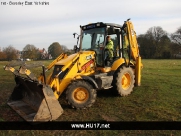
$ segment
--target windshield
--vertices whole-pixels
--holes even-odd
[[[98,48],[99,48],[100,45],[103,45],[104,41],[105,33],[105,28],[93,28],[95,29],[84,30],[83,33],[82,46],[82,50],[94,50]]]

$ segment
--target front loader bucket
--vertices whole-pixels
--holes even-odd
[[[38,82],[25,78],[19,76],[15,76],[16,85],[8,101],[8,105],[13,109],[23,118],[27,121],[33,122],[36,121],[47,121],[56,120],[63,112],[63,110],[59,102],[54,95],[54,94],[51,88],[48,86],[40,84]]]

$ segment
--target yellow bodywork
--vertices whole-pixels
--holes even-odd
[[[64,90],[65,90],[72,80],[81,79],[80,75],[90,75],[95,73],[96,64],[95,63],[95,52],[93,51],[83,51],[85,52],[81,52],[73,54],[69,56],[63,58],[57,62],[55,61],[54,65],[63,65],[62,69],[60,70],[58,74],[54,77],[49,76],[46,82],[49,84],[52,89],[53,87],[55,98],[56,96],[57,100]],[[64,77],[63,80],[59,79],[59,74],[60,74],[66,70],[67,69],[69,69],[67,73]],[[40,81],[43,82],[44,82],[43,77],[43,75],[42,74],[39,78]]]
[[[80,51],[80,52],[67,56],[66,54],[62,54],[50,64],[47,68],[47,70],[51,69],[53,66],[58,65],[64,65],[56,76],[52,77],[52,74],[48,76],[46,83],[54,90],[54,94],[58,100],[59,97],[62,93],[72,81],[73,80],[81,79],[81,75],[87,76],[94,75],[97,71],[101,71],[103,73],[107,73],[111,71],[116,71],[120,66],[125,64],[125,60],[124,58],[120,58],[113,62],[112,67],[97,67],[96,64],[95,52],[93,51]],[[131,21],[127,21],[126,24],[127,24],[126,31],[126,39],[130,42],[126,42],[129,43],[131,47],[131,55],[133,58],[133,62],[129,62],[134,67],[135,79],[135,83],[138,87],[141,83],[141,66],[142,68],[141,57],[139,56],[138,43],[137,45],[136,33],[135,33],[133,25]],[[67,69],[69,69],[67,73],[63,78],[64,79],[59,79],[59,74],[60,74],[66,70]],[[38,78],[42,83],[44,79],[42,75]]]
[[[121,86],[123,90],[127,90],[130,86],[134,88],[134,79],[136,87],[141,85],[141,68],[143,67],[139,53],[138,45],[137,41],[136,36],[132,22],[128,20],[129,21],[125,21],[126,27],[124,27],[125,34],[123,38],[124,43],[118,43],[124,45],[119,45],[116,50],[121,52],[115,56],[118,57],[109,65],[104,66],[104,62],[100,65],[96,64],[99,57],[96,58],[96,51],[89,50],[84,51],[80,50],[80,51],[74,54],[68,56],[67,54],[63,53],[59,56],[51,63],[46,68],[42,65],[43,72],[37,79],[33,76],[32,72],[25,66],[17,70],[10,66],[6,66],[5,69],[10,71],[14,73],[15,75],[17,85],[14,90],[13,97],[17,92],[17,95],[23,92],[22,97],[26,98],[20,98],[19,103],[15,104],[17,102],[12,99],[8,104],[17,111],[21,110],[22,111],[20,115],[27,120],[35,121],[54,120],[58,118],[63,112],[63,111],[57,99],[59,98],[63,91],[67,89],[66,93],[73,93],[67,97],[72,97],[70,99],[81,105],[87,102],[90,97],[95,98],[95,90],[108,88],[113,87],[112,82],[114,82],[116,77],[116,83]],[[130,49],[130,53],[122,56],[120,55],[124,49]],[[45,76],[45,72],[48,71],[53,68],[54,68],[53,72],[47,77]],[[19,74],[24,74],[29,77],[26,79],[21,77]],[[32,110],[32,113],[25,116],[25,114],[30,112],[25,110]],[[114,77],[116,72],[119,72],[119,76]],[[79,83],[83,83],[80,86],[73,85]],[[125,73],[120,70],[124,70],[124,69],[128,69]],[[104,58],[104,52],[101,57]],[[28,108],[23,108],[22,106],[26,106]],[[72,84],[74,88],[70,88]],[[94,99],[89,101],[95,101]],[[79,40],[82,42],[82,39]],[[120,34],[122,34],[119,30]],[[131,74],[129,73],[131,70]],[[18,92],[22,89],[22,91]],[[16,106],[20,106],[17,108]],[[99,82],[100,84],[96,83]],[[80,46],[81,49],[81,43]]]
[[[141,58],[139,53],[139,49],[137,41],[136,32],[135,33],[134,27],[131,21],[126,21],[127,28],[126,31],[130,46],[131,51],[131,55],[133,59],[134,63],[133,65],[135,66],[135,84],[136,86],[140,86],[141,82],[141,69],[143,66],[143,64],[141,62]]]

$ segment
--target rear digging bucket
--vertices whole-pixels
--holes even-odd
[[[23,118],[27,121],[29,122],[36,121],[49,121],[56,120],[63,112],[63,110],[59,102],[54,95],[54,94],[51,88],[48,86],[40,84],[38,82],[25,78],[19,76],[15,76],[16,85],[14,89],[10,98],[9,99],[7,104],[13,109]]]

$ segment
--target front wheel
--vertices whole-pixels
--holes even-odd
[[[114,87],[121,96],[126,96],[130,94],[133,90],[134,85],[135,81],[135,76],[132,68],[130,67],[126,67],[124,66],[118,70],[114,78],[115,84],[114,82]]]
[[[94,102],[95,102],[96,98],[96,91],[97,90],[93,89],[93,86],[87,82],[83,81],[79,80],[81,81],[78,81],[71,83],[67,89],[66,94],[66,98],[68,102],[68,104],[69,104],[74,108],[80,109],[84,109],[88,107],[91,107]]]

